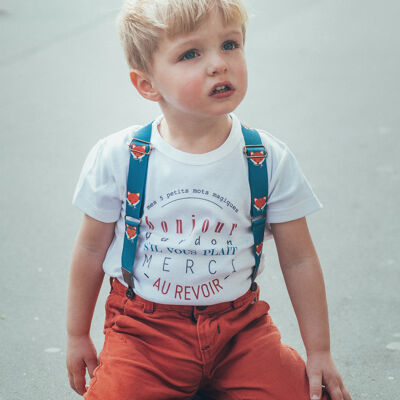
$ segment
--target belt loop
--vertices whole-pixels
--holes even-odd
[[[146,301],[143,307],[144,309],[144,313],[148,314],[152,314],[154,311],[154,303],[152,302]]]

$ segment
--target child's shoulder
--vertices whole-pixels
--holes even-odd
[[[139,125],[133,125],[103,137],[99,139],[93,147],[91,152],[97,157],[101,158],[104,162],[119,163],[123,162],[125,158],[128,159],[129,151],[129,145],[135,132],[142,127]]]
[[[85,164],[86,168],[100,169],[102,172],[105,168],[110,171],[120,171],[127,168],[126,167],[129,161],[129,145],[136,131],[142,127],[138,125],[133,125],[106,136],[98,140],[91,149],[86,159]]]
[[[288,147],[286,143],[285,143],[269,132],[265,130],[257,128],[255,128],[259,133],[262,141],[264,145],[274,151],[282,152],[283,151],[288,151]]]
[[[135,132],[136,132],[142,127],[139,125],[133,125],[128,127],[108,135],[100,139],[98,142],[104,149],[104,151],[114,152],[118,152],[122,150],[126,150],[130,143]]]
[[[282,141],[268,131],[260,128],[252,124],[251,123],[249,129],[256,130],[259,134],[263,144],[271,158],[280,158],[289,151],[288,146]],[[244,124],[233,112],[231,115],[234,122],[234,126],[239,127],[241,126],[248,127],[245,122]],[[244,138],[242,142],[244,143]]]
[[[272,134],[265,130],[256,128],[256,129],[260,135],[263,144],[266,149],[268,155],[267,158],[269,162],[275,164],[279,164],[283,159],[288,158],[294,158],[294,157],[287,144],[282,141]]]

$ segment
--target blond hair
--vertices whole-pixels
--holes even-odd
[[[157,50],[159,41],[164,34],[171,39],[178,35],[193,32],[215,7],[220,11],[225,24],[235,22],[240,23],[244,38],[248,16],[246,10],[241,0],[125,0],[117,21],[120,38],[129,66],[133,69],[137,69],[150,73],[153,53]]]

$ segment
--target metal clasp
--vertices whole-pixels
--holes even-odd
[[[132,223],[136,225],[140,225],[142,221],[142,218],[139,218],[139,219],[129,216],[126,215],[125,217],[125,221]]]
[[[259,222],[265,223],[266,218],[265,217],[266,213],[264,213],[255,217],[252,217],[251,215],[251,221],[252,225],[254,223],[261,223]]]
[[[249,159],[258,158],[262,157],[263,159],[267,158],[268,154],[265,148],[265,146],[261,145],[245,145],[243,149],[243,153],[245,154],[246,158],[251,158]],[[252,156],[248,154],[247,148],[262,148],[262,150],[260,149],[265,154],[261,155],[254,155]]]

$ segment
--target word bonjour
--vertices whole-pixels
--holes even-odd
[[[206,233],[210,228],[216,233],[220,233],[226,226],[229,232],[229,236],[232,236],[233,232],[238,226],[236,223],[232,223],[228,224],[218,221],[213,227],[210,219],[206,218],[201,222],[201,232]],[[176,219],[174,225],[173,223],[169,225],[167,221],[163,220],[160,224],[161,228],[164,233],[168,233],[170,230],[175,231],[176,234],[183,234],[184,223],[182,219]],[[155,225],[149,219],[146,215],[144,222],[148,227],[150,231],[155,230]],[[191,232],[195,231],[196,225],[196,216],[192,214],[191,228]],[[175,230],[173,227],[175,224]],[[186,229],[187,222],[185,226]]]

